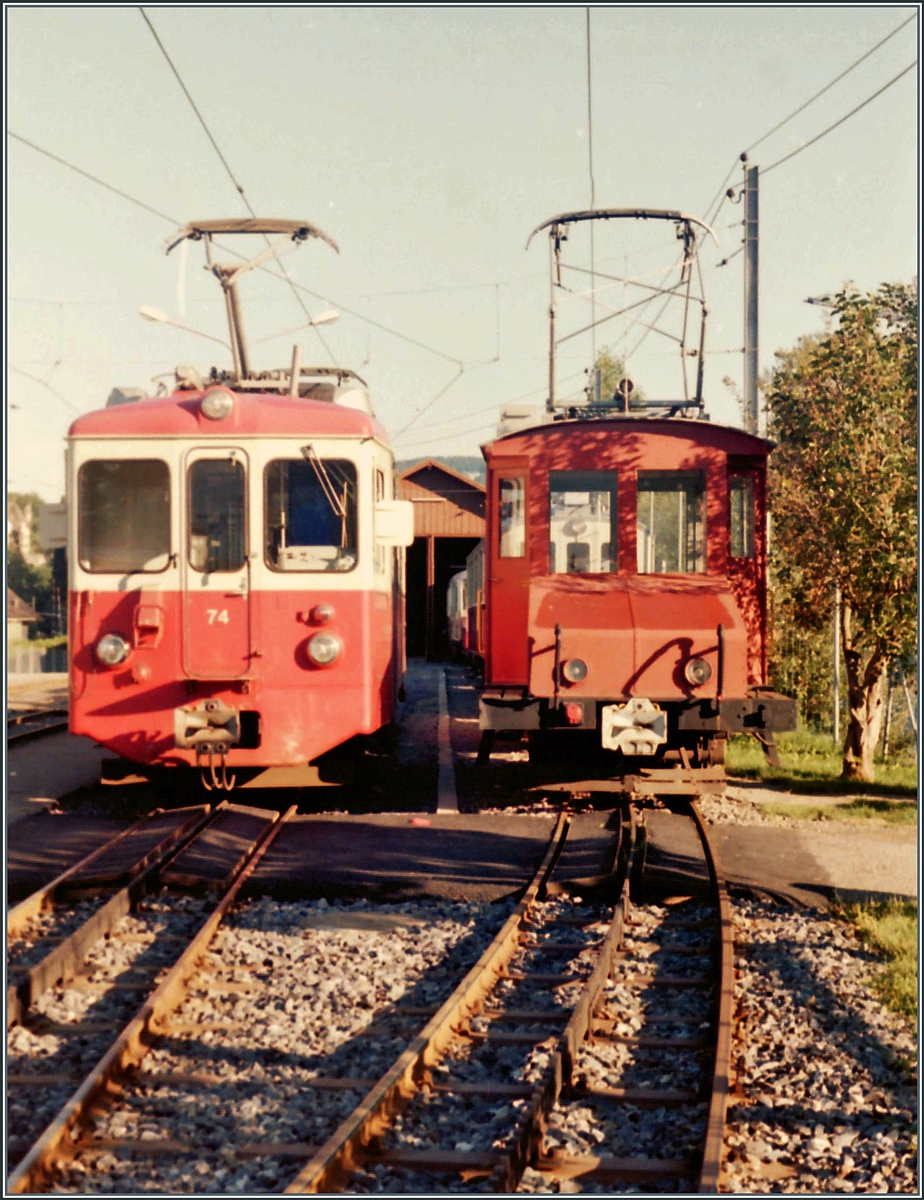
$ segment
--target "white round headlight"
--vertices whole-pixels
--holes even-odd
[[[218,388],[207,391],[203,396],[201,402],[201,410],[206,417],[213,420],[220,420],[228,417],[234,409],[234,397],[230,392],[222,388]]]
[[[695,687],[700,686],[707,682],[710,678],[712,674],[712,669],[708,662],[701,658],[693,658],[687,662],[684,668],[684,675],[688,683]]]
[[[100,662],[106,666],[112,667],[120,664],[127,658],[130,648],[128,642],[118,634],[107,634],[101,638],[96,647],[96,655]]]
[[[307,650],[308,656],[314,665],[322,667],[332,665],[340,655],[342,648],[342,643],[339,637],[330,633],[322,632],[313,636],[308,643]]]
[[[562,668],[562,673],[565,679],[571,683],[577,683],[582,681],[586,678],[588,671],[587,664],[579,658],[575,658],[565,662]]]

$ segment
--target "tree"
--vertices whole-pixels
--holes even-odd
[[[38,543],[38,527],[39,515],[43,502],[37,494],[9,493],[8,498],[8,541],[7,558],[8,586],[23,599],[33,604],[40,617],[37,631],[44,631],[49,625],[47,619],[52,609],[52,569]]]
[[[611,401],[621,380],[626,377],[626,369],[625,360],[612,352],[609,348],[604,346],[597,353],[591,373],[595,369],[599,369],[601,373],[601,383],[600,394],[604,402]],[[632,391],[631,396],[633,400],[644,399],[644,394],[636,385]]]
[[[770,435],[780,443],[772,459],[771,496],[774,535],[780,552],[780,577],[792,600],[795,618],[805,629],[818,629],[830,618],[835,587],[840,591],[839,620],[847,686],[848,724],[843,753],[843,777],[870,781],[883,712],[881,681],[888,662],[909,652],[915,638],[917,541],[916,506],[917,294],[913,286],[887,284],[868,294],[842,290],[832,301],[832,327],[824,337],[802,339],[794,349],[778,353],[767,395]]]

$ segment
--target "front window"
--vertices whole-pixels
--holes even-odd
[[[729,481],[730,531],[730,541],[729,550],[731,557],[742,558],[754,558],[754,513],[753,480],[747,476],[732,476]]]
[[[266,495],[265,555],[269,566],[285,571],[349,571],[357,564],[357,476],[355,464],[347,460],[321,459],[312,451],[302,460],[274,460],[268,464],[265,475]]]
[[[637,567],[639,574],[705,573],[705,477],[702,471],[640,472],[638,476],[637,528]]]
[[[554,471],[549,474],[550,573],[607,573],[617,571],[616,547],[617,481],[616,472],[576,471]]]
[[[525,556],[525,487],[523,478],[502,478],[499,482],[499,558],[517,558]]]
[[[170,562],[170,475],[168,466],[163,460],[93,460],[81,465],[78,482],[78,559],[82,569],[88,572],[145,573],[164,571]]]
[[[232,459],[201,459],[192,464],[188,477],[190,519],[189,542],[189,562],[193,569],[204,573],[233,571],[241,568],[245,561],[245,472],[242,464]]]

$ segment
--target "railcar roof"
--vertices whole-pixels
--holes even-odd
[[[730,453],[768,455],[777,443],[746,432],[740,428],[696,419],[677,417],[615,416],[611,418],[571,419],[542,423],[516,430],[482,445],[482,452],[486,460],[496,446],[500,451],[523,452],[528,448],[520,445],[524,440],[532,442],[538,437],[561,436],[571,433],[606,432],[616,435],[630,432],[634,435],[681,436],[702,444],[709,444],[724,448]]]
[[[78,417],[69,428],[69,437],[210,437],[224,439],[251,435],[302,436],[353,436],[373,439],[388,444],[388,436],[378,421],[367,413],[332,402],[261,392],[234,392],[235,406],[231,415],[223,420],[211,420],[202,414],[200,404],[203,390],[179,391],[165,397],[149,398],[98,410]]]

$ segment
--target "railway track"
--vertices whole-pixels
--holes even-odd
[[[39,709],[7,716],[7,738],[9,747],[68,730],[68,709]]]
[[[218,902],[145,889],[108,938],[141,946],[147,977],[136,982],[144,1002],[114,1043],[72,1073],[76,1089],[21,1158],[8,1183],[12,1192],[44,1190],[59,1178],[67,1189],[94,1190],[97,1172],[107,1176],[103,1190],[152,1190],[210,1190],[236,1180],[235,1190],[329,1191],[436,1190],[536,1191],[563,1179],[579,1179],[582,1186],[633,1184],[711,1191],[717,1184],[730,1030],[731,956],[727,902],[715,871],[712,901],[630,916],[630,866],[637,841],[635,815],[625,810],[614,872],[616,902],[587,903],[556,894],[555,868],[566,845],[569,817],[561,816],[540,868],[506,921],[486,924],[481,942],[463,937],[449,956],[438,946],[414,990],[397,985],[384,1005],[366,997],[361,1021],[345,981],[320,981],[329,1013],[314,1013],[313,1023],[354,1032],[330,1037],[330,1053],[301,1054],[298,1030],[285,1034],[284,1022],[304,1020],[296,983],[286,996],[277,960],[247,946],[247,935],[263,921],[261,903],[238,905],[249,878],[286,818],[258,832],[232,872],[219,878],[201,836],[148,872],[148,883],[200,889],[206,875],[222,896]],[[578,1106],[584,1115],[596,1105],[626,1116],[643,1109],[660,1113],[663,1144],[634,1153],[568,1153],[559,1135]],[[614,1065],[596,1061],[624,1053],[662,1056],[671,1072],[688,1055],[687,1087],[598,1085],[594,1073],[613,1081]],[[10,1083],[35,1095],[44,1086],[40,1071],[27,1072],[17,1058]],[[123,951],[115,955],[117,980],[131,984],[139,970]],[[293,979],[307,974],[304,962],[323,962],[323,937],[316,950],[308,943]],[[44,1013],[31,1023],[35,1037],[61,1034]],[[253,1022],[278,1032],[255,1054]],[[93,964],[87,982],[104,988],[104,964]],[[373,976],[377,967],[365,941],[370,960],[360,971]],[[664,1147],[682,1145],[689,1152],[664,1154]],[[322,936],[299,928],[303,939]]]

